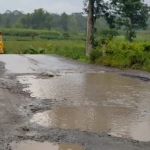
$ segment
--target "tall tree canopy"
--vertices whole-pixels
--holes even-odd
[[[68,31],[68,21],[69,17],[65,12],[61,14],[60,18],[60,22],[61,26],[64,31]]]
[[[29,13],[21,18],[19,23],[24,24],[22,25],[26,28],[43,29],[44,28],[51,29],[52,25],[52,15],[51,15],[46,11],[40,8],[40,9],[33,10],[35,11],[31,14]]]
[[[34,12],[25,14],[21,12],[16,10],[14,11],[7,10],[5,13],[0,14],[0,27],[9,27],[24,28],[37,29],[60,30],[58,31],[73,32],[75,33],[80,32],[85,33],[86,29],[86,17],[81,13],[73,13],[69,15],[64,12],[65,13],[60,14],[50,13],[46,11],[41,8],[34,10]]]
[[[132,38],[135,37],[135,29],[145,29],[147,26],[148,15],[149,11],[149,6],[143,2],[145,1],[143,0],[109,0],[112,2],[110,3],[113,7],[113,11],[116,15],[117,19],[116,18],[116,22],[119,26],[123,26],[126,27],[126,38],[130,41],[132,41]]]

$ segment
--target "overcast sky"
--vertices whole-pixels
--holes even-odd
[[[16,10],[23,11],[25,13],[29,12],[33,12],[34,10],[35,9],[42,8],[47,11],[53,13],[59,13],[59,14],[65,11],[66,13],[70,14],[74,12],[82,12],[83,4],[83,0],[0,0],[0,13],[4,13],[7,10],[12,10],[10,11]],[[150,4],[150,0],[145,0],[145,2]]]

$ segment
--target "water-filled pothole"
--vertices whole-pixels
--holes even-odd
[[[109,131],[113,135],[120,137],[132,138],[136,140],[145,141],[150,141],[150,103],[149,99],[150,95],[150,85],[130,78],[124,77],[111,73],[66,73],[61,76],[48,79],[44,79],[36,78],[36,76],[21,76],[17,79],[23,84],[28,84],[28,87],[23,90],[28,90],[31,92],[31,96],[36,97],[42,99],[56,99],[56,105],[62,106],[50,111],[36,114],[32,119],[31,122],[35,122],[43,126],[52,127],[58,127],[68,129],[77,129],[89,131]]]
[[[112,108],[96,106],[81,106],[79,107],[57,107],[56,109],[48,111],[42,113],[38,113],[34,115],[30,122],[35,123],[37,123],[42,126],[49,127],[55,127],[69,129],[79,129],[85,131],[107,131],[112,128],[117,128],[119,129],[119,126],[123,126],[124,122],[124,120],[130,116],[128,115],[132,115],[133,110],[128,108],[118,108],[112,107]],[[117,124],[115,127],[112,126],[115,124]]]
[[[34,115],[30,122],[39,124],[41,126],[53,128],[53,127],[67,129],[78,129],[82,131],[98,132],[97,131],[109,132],[111,135],[119,137],[132,138],[138,140],[145,141],[149,141],[150,139],[150,131],[149,120],[147,117],[143,120],[142,121],[143,117],[136,118],[135,114],[136,112],[137,111],[131,108],[119,107],[111,107],[93,106],[89,106],[85,105],[87,106],[73,107],[65,107],[61,106],[54,109],[55,110],[46,111],[42,113],[38,113]],[[144,124],[140,123],[144,122]],[[143,129],[142,131],[141,133],[141,129]]]
[[[30,91],[32,97],[36,97],[42,99],[49,99],[53,98],[54,99],[61,100],[64,98],[74,102],[74,103],[78,104],[82,104],[91,101],[95,103],[102,102],[120,105],[132,105],[136,98],[137,100],[141,100],[140,96],[143,91],[145,87],[139,82],[135,80],[117,75],[110,73],[74,73],[72,74],[67,74],[57,77],[46,79],[42,79],[35,77],[37,76],[19,76],[18,79],[22,84],[26,84],[29,86],[23,90],[26,91]]]
[[[24,141],[17,143],[15,142],[11,143],[11,149],[14,150],[83,150],[85,149],[81,146],[72,144],[61,144],[59,145],[54,143],[44,142],[40,143],[42,142],[30,141]]]

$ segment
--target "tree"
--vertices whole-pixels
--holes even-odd
[[[94,0],[89,0],[87,10],[88,15],[87,18],[87,25],[86,40],[86,55],[89,55],[90,52],[93,47],[93,39],[92,35],[93,37],[94,27],[95,20],[94,17]]]
[[[41,8],[39,9],[34,10],[34,11],[31,15],[31,24],[32,28],[37,29],[43,29],[44,28],[51,29],[51,24],[52,18],[51,14]]]
[[[19,19],[21,20],[18,21],[19,25],[23,24],[21,25],[25,28],[41,29],[45,29],[45,28],[50,30],[52,27],[52,22],[53,16],[49,13],[41,8],[39,9],[34,10],[34,12],[30,14],[31,13],[28,13]]]
[[[63,12],[60,17],[60,21],[62,28],[64,31],[68,31],[68,23],[69,19],[68,15],[64,12]]]
[[[84,14],[82,13],[73,13],[72,16],[76,19],[78,27],[79,32],[81,32],[85,33],[86,31],[86,17],[82,15]]]
[[[132,41],[135,36],[136,36],[135,31],[135,29],[145,29],[147,27],[147,23],[149,10],[149,6],[146,4],[144,4],[144,0],[111,0],[111,5],[113,5],[113,8],[114,12],[117,16],[116,23],[120,26],[124,26],[126,29],[126,36],[127,40]]]
[[[95,43],[94,38],[94,34],[96,30],[95,26],[94,28],[97,19],[100,17],[110,16],[108,14],[108,9],[109,9],[107,5],[107,3],[106,3],[102,0],[84,0],[85,10],[85,11],[87,14],[87,27],[86,42],[86,55],[89,55],[90,52],[93,48]]]
[[[79,26],[77,20],[73,14],[69,16],[68,26],[68,30],[74,33],[78,33],[79,30],[78,29]]]
[[[24,14],[21,12],[16,10],[14,11],[7,10],[5,13],[1,14],[0,15],[1,16],[0,25],[2,27],[13,27],[15,25],[19,18],[23,16]]]
[[[11,28],[11,22],[10,18],[6,18],[4,24],[6,28]]]

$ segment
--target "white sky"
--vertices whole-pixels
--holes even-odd
[[[64,12],[64,11],[68,14],[70,14],[74,12],[82,12],[83,6],[83,0],[0,0],[0,13],[4,13],[7,10],[12,10],[10,11],[17,10],[25,12],[23,13],[33,12],[34,10],[35,9],[42,8],[47,11],[53,13],[59,13],[59,14]],[[145,2],[150,4],[150,0],[145,0]]]

